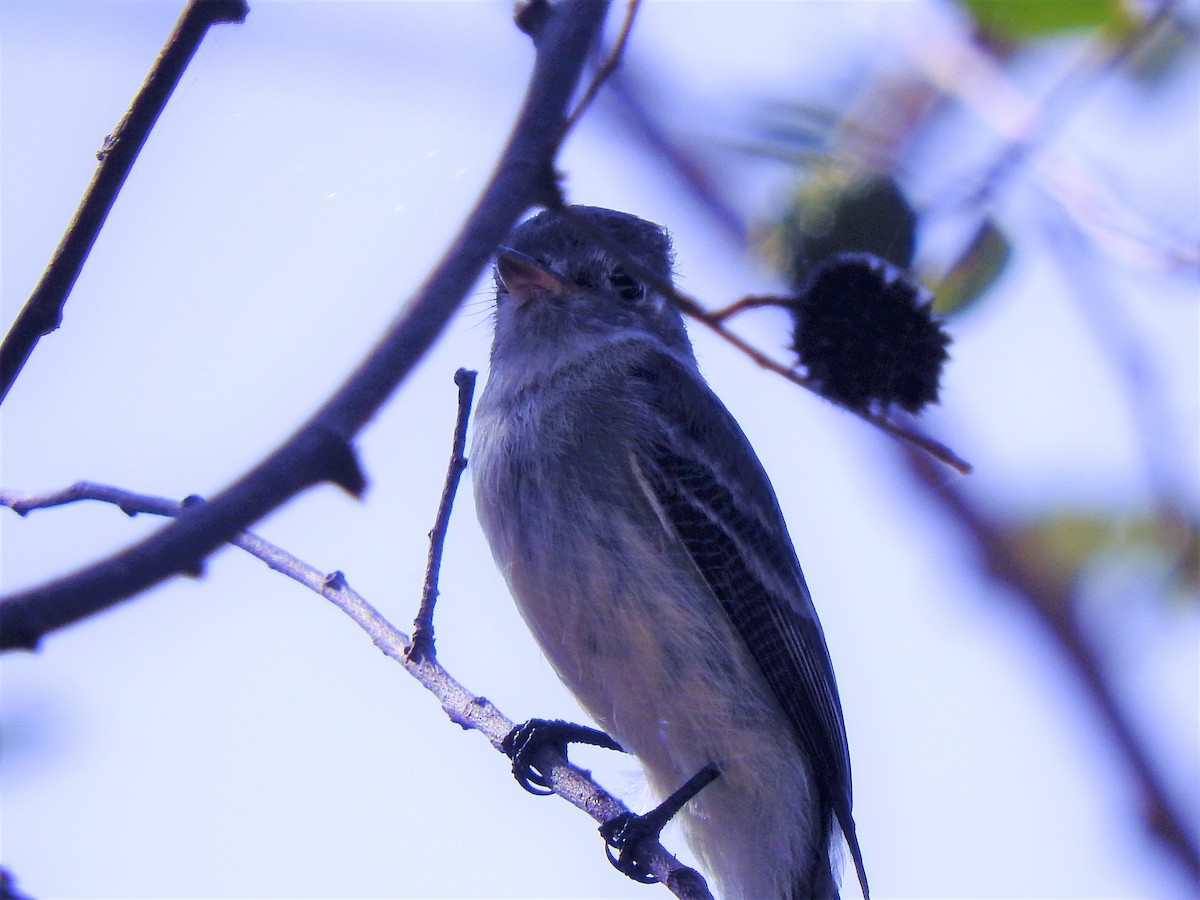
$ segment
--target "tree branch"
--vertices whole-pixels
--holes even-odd
[[[97,155],[99,164],[79,206],[41,278],[0,345],[0,399],[2,403],[41,337],[49,334],[60,326],[66,301],[128,175],[147,138],[187,66],[212,24],[224,22],[241,23],[249,11],[245,0],[190,0],[129,108]]]
[[[1173,802],[1131,720],[1122,707],[1102,663],[1084,635],[1072,611],[1078,606],[1072,592],[1038,576],[1022,561],[1005,529],[979,509],[958,487],[950,483],[919,454],[908,452],[904,456],[911,474],[925,489],[923,495],[933,498],[960,529],[991,579],[1007,586],[1050,635],[1078,677],[1085,694],[1103,724],[1134,783],[1146,827],[1175,858],[1200,887],[1200,849],[1185,823],[1185,818]]]
[[[350,587],[342,572],[324,573],[253,533],[243,531],[230,537],[229,542],[336,605],[365,632],[379,650],[394,661],[438,699],[449,719],[463,728],[481,732],[502,755],[501,743],[515,725],[489,701],[469,691],[438,662],[434,653],[413,654],[411,638],[391,625],[368,601]],[[111,503],[130,516],[143,513],[174,518],[204,506],[204,500],[194,495],[181,502],[90,482],[79,482],[65,489],[40,494],[0,491],[0,504],[24,516],[32,511],[84,501]],[[624,804],[593,781],[590,774],[574,766],[550,747],[537,768],[548,775],[552,791],[602,824],[630,812]],[[639,851],[649,870],[675,895],[686,900],[713,900],[701,875],[684,865],[658,842],[646,841]],[[455,462],[461,455],[457,431],[446,488],[452,498],[451,484],[458,479]],[[452,502],[442,498],[434,531],[446,527]],[[436,583],[440,557],[431,553],[425,583]],[[455,380],[464,391],[461,369]]]
[[[366,486],[350,442],[424,356],[451,318],[497,246],[524,210],[550,192],[553,155],[569,103],[580,80],[586,55],[594,43],[607,11],[607,3],[593,0],[568,0],[548,8],[535,37],[537,55],[528,90],[513,132],[484,193],[451,247],[375,348],[341,388],[280,447],[207,504],[189,509],[160,531],[120,553],[50,583],[9,596],[0,602],[0,649],[33,649],[44,634],[107,608],[175,574],[199,571],[204,558],[230,537],[304,489],[322,481],[333,481],[357,496]]]

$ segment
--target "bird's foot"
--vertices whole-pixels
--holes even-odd
[[[538,768],[535,758],[545,747],[550,746],[566,758],[568,744],[581,743],[623,752],[623,748],[613,739],[603,731],[559,720],[532,719],[516,727],[502,740],[501,749],[510,757],[514,776],[520,785],[532,794],[547,795],[553,793],[549,773]]]
[[[708,764],[655,808],[643,815],[624,813],[601,825],[599,830],[606,843],[606,852],[611,863],[630,878],[641,883],[653,883],[658,880],[639,857],[639,848],[648,838],[657,841],[662,830],[684,805],[720,775],[719,769],[714,764]]]

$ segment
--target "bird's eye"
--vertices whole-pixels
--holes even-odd
[[[645,287],[634,279],[621,268],[617,266],[609,276],[610,283],[616,290],[619,296],[623,299],[630,302],[637,302],[645,297]]]

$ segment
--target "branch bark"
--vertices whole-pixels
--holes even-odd
[[[454,380],[458,388],[458,407],[450,460],[434,525],[429,535],[430,543],[426,577],[419,608],[414,620],[412,639],[408,651],[408,658],[414,662],[427,657],[436,658],[433,615],[439,592],[438,588],[441,564],[450,516],[461,476],[467,465],[465,453],[466,435],[478,372],[461,368],[455,374]]]

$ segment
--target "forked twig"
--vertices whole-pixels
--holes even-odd
[[[775,306],[779,307],[787,305],[788,298],[777,295],[748,295],[724,307],[713,310],[708,310],[706,314],[713,322],[723,323],[744,312],[756,309]]]

